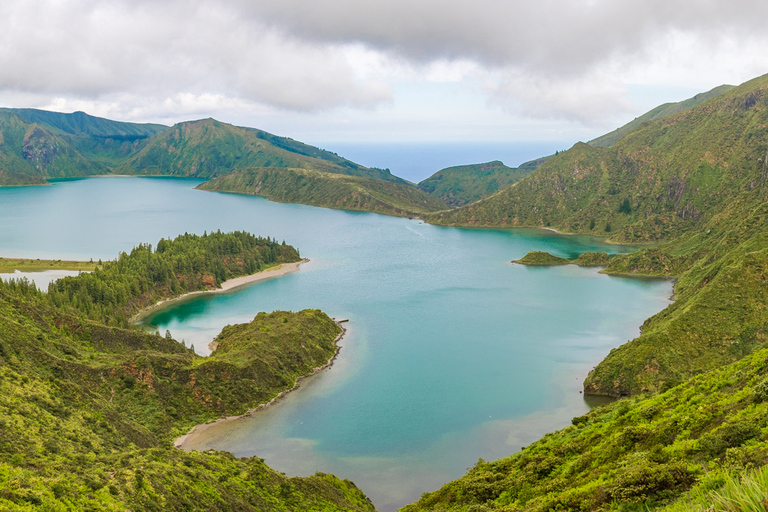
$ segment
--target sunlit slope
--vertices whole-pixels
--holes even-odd
[[[732,90],[735,86],[727,85],[721,85],[709,91],[698,94],[693,97],[683,101],[674,103],[666,103],[659,106],[640,116],[623,126],[609,133],[590,141],[589,144],[596,146],[605,147],[610,146],[627,133],[647,122],[668,117],[677,113],[694,107],[710,99]]]
[[[349,176],[341,174],[308,169],[284,168],[252,168],[238,170],[200,185],[196,188],[203,190],[246,194],[263,196],[275,201],[297,203],[339,209],[374,212],[399,216],[412,216],[448,208],[440,199],[429,195],[409,185],[357,176]]]

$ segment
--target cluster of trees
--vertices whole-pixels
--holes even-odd
[[[58,280],[49,286],[48,295],[50,301],[57,307],[71,306],[93,319],[112,325],[127,326],[130,318],[139,311],[163,299],[194,291],[213,289],[228,279],[257,272],[267,267],[282,263],[300,261],[299,252],[293,247],[269,238],[257,237],[245,232],[222,233],[218,232],[200,235],[186,233],[172,240],[161,239],[154,249],[151,244],[141,244],[128,253],[121,253],[117,260],[105,263],[102,268],[90,273]]]

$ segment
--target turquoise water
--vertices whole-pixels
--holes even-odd
[[[195,180],[115,177],[61,182],[50,187],[0,189],[0,253],[5,256],[74,259],[109,259],[137,244],[186,232],[239,229],[288,241],[310,260],[299,272],[224,293],[193,297],[159,310],[144,319],[148,326],[171,333],[205,355],[208,342],[227,324],[249,321],[257,312],[284,309],[320,308],[336,318],[350,318],[340,355],[333,367],[313,378],[278,405],[252,417],[208,429],[195,447],[225,449],[241,456],[257,454],[275,469],[297,476],[327,471],[355,481],[381,510],[392,510],[460,475],[480,457],[491,459],[507,455],[589,409],[578,392],[588,371],[613,348],[636,336],[644,319],[665,307],[672,292],[670,281],[615,278],[598,274],[596,269],[574,267],[529,268],[509,263],[530,250],[545,250],[567,257],[588,250],[628,250],[583,237],[569,237],[537,230],[466,230],[431,226],[415,220],[274,203],[259,198],[195,191]]]

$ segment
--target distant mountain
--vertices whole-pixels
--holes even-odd
[[[357,176],[350,176],[332,172],[325,172],[312,169],[272,168],[240,169],[201,184],[197,188],[203,190],[238,193],[262,196],[278,202],[291,202],[338,209],[374,212],[398,216],[414,216],[445,209],[446,205],[438,198],[429,195],[409,185]]]
[[[607,147],[612,145],[625,134],[633,130],[646,122],[664,118],[694,107],[710,99],[732,90],[735,86],[727,85],[721,85],[707,92],[697,94],[693,97],[683,101],[675,103],[666,103],[659,106],[617,129],[609,133],[588,142],[591,146]]]
[[[68,141],[63,133],[50,127],[31,122],[20,114],[6,110],[0,110],[0,173],[3,185],[45,184],[45,178],[57,178],[90,175],[98,175],[108,173],[109,169],[100,163],[88,158],[82,154]]]
[[[184,176],[208,179],[225,174],[233,170],[252,167],[299,168],[406,183],[385,170],[370,169],[340,157],[335,154],[286,138],[277,136],[255,129],[234,126],[211,119],[180,123],[152,138],[145,147],[118,167],[117,172],[128,174]]]
[[[546,157],[522,164],[519,168],[509,168],[499,161],[450,167],[441,170],[418,184],[418,188],[425,192],[438,197],[450,206],[457,207],[476,201],[512,184],[527,175],[551,157]]]
[[[93,116],[80,111],[72,113],[63,113],[27,108],[4,108],[0,111],[9,111],[20,115],[30,122],[39,124],[72,135],[80,135],[104,138],[114,138],[137,139],[150,137],[168,129],[168,126],[157,124],[120,122]]]
[[[46,179],[110,174],[179,176],[209,179],[223,176],[240,169],[257,169],[260,186],[256,192],[248,184],[254,173],[238,174],[230,179],[212,184],[210,188],[225,187],[229,192],[259,193],[277,201],[291,201],[324,206],[408,216],[448,208],[441,200],[421,192],[408,182],[393,175],[387,170],[364,167],[330,152],[256,129],[235,126],[209,119],[179,123],[170,128],[162,125],[126,123],[90,116],[81,112],[66,114],[30,109],[0,109],[0,186],[47,184]]]

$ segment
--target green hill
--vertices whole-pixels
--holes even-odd
[[[198,189],[205,190],[246,194],[263,196],[275,201],[306,204],[338,209],[374,212],[399,216],[414,216],[429,212],[445,209],[446,205],[439,199],[429,195],[409,185],[380,180],[309,169],[279,168],[253,168],[238,170],[199,185]]]
[[[262,314],[245,326],[228,326],[220,337],[221,350],[204,359],[169,337],[113,327],[85,318],[88,300],[56,305],[57,300],[25,282],[0,283],[0,504],[1,510],[200,510],[371,511],[371,503],[350,481],[319,473],[307,478],[289,478],[268,468],[258,456],[241,460],[225,452],[186,453],[173,447],[172,440],[196,424],[231,414],[240,414],[294,386],[298,377],[327,362],[336,351],[335,340],[340,328],[319,310]],[[135,283],[137,295],[143,283],[137,276],[154,275],[160,279],[158,262],[144,258],[142,253],[128,256],[135,265],[123,265],[125,278]],[[213,266],[229,264],[250,250],[238,246],[238,235],[223,235]],[[76,287],[78,296],[98,297],[120,289],[121,279],[112,278],[106,288]],[[205,248],[205,239],[182,239],[184,249]],[[180,256],[170,246],[160,252]],[[92,284],[88,277],[71,278]]]
[[[0,109],[18,114],[30,122],[58,130],[71,135],[81,135],[104,138],[120,138],[131,139],[148,138],[168,129],[168,127],[160,124],[120,122],[98,117],[92,116],[80,111],[72,113],[63,113],[27,108],[18,108],[16,109]]]
[[[761,469],[748,486],[737,483],[745,469],[763,467],[768,461],[768,427],[765,408],[768,397],[768,309],[768,103],[768,75],[746,83],[690,109],[641,124],[606,148],[580,144],[557,156],[514,185],[472,205],[427,217],[436,223],[484,226],[551,226],[565,231],[607,236],[617,242],[655,242],[653,246],[609,258],[583,258],[606,266],[604,273],[676,277],[674,303],[644,323],[639,337],[614,350],[590,373],[584,384],[586,393],[631,397],[574,420],[573,427],[548,435],[516,455],[491,463],[481,462],[465,476],[406,509],[414,510],[657,510],[669,505],[671,510],[749,510],[714,492],[726,484],[728,496],[760,496],[755,483],[767,473]],[[543,254],[530,254],[523,261],[563,263]]]
[[[708,508],[719,500],[714,493],[746,469],[764,466],[768,461],[768,350],[763,349],[740,361],[692,379],[684,384],[654,397],[625,399],[596,409],[572,420],[572,426],[549,434],[513,455],[493,462],[480,461],[463,477],[434,492],[424,494],[418,502],[403,508],[403,512],[440,511],[528,511],[532,512],[565,511],[624,511],[673,510],[693,510],[694,499],[700,510],[762,510],[762,500],[754,502],[756,507]]]
[[[369,169],[330,153],[287,138],[280,137],[255,129],[234,126],[211,119],[178,123],[150,140],[147,146],[121,165],[116,171],[126,174],[182,176],[208,179],[225,174],[233,170],[251,167],[301,168],[341,174],[379,179],[401,183],[407,183],[384,170]]]
[[[109,169],[97,162],[91,160],[80,153],[65,139],[63,135],[48,127],[30,122],[19,114],[5,110],[0,110],[0,171],[4,184],[9,185],[43,184],[46,178],[58,178],[87,175],[98,175],[108,173]]]
[[[663,244],[611,259],[606,272],[678,277],[675,303],[645,323],[640,337],[615,350],[591,373],[585,384],[586,392],[616,396],[665,389],[690,377],[739,358],[765,342],[768,314],[762,306],[768,297],[765,287],[754,285],[764,279],[762,267],[768,232],[765,220],[768,208],[768,100],[768,77],[760,77],[691,109],[642,125],[605,149],[581,143],[551,159],[523,180],[481,201],[455,210],[427,216],[427,220],[442,224],[482,226],[550,226],[564,231],[609,236],[613,241],[636,243],[651,242]]]
[[[201,188],[263,195],[277,201],[292,202],[352,210],[369,211],[393,215],[408,216],[445,209],[447,205],[438,198],[425,194],[408,182],[391,174],[388,170],[364,167],[324,150],[259,130],[234,126],[211,119],[181,123],[169,128],[162,125],[126,123],[90,116],[81,112],[66,114],[30,109],[0,109],[0,186],[44,185],[47,179],[110,174],[178,176],[208,179],[225,176],[238,170],[260,168],[258,183],[251,185],[253,171],[239,173]]]
[[[614,131],[597,138],[589,141],[590,145],[602,147],[607,147],[612,145],[625,134],[633,130],[646,122],[664,118],[685,110],[692,108],[708,100],[731,90],[735,86],[727,85],[721,85],[709,91],[702,93],[683,101],[675,103],[666,103],[655,108]]]
[[[499,161],[478,164],[449,167],[438,172],[418,184],[418,188],[427,193],[437,196],[450,206],[457,207],[476,201],[493,193],[523,178],[548,159],[548,156],[540,159],[525,163],[517,168],[509,168]]]
[[[110,171],[144,146],[151,137],[167,129],[167,126],[156,124],[143,124],[119,122],[93,116],[80,112],[68,114],[34,109],[0,109],[0,112],[10,112],[16,114],[27,123],[31,123],[53,133],[70,148],[88,160],[91,165],[99,165],[102,172]],[[84,176],[94,174],[89,167],[85,166],[78,172],[68,174],[74,176]]]

